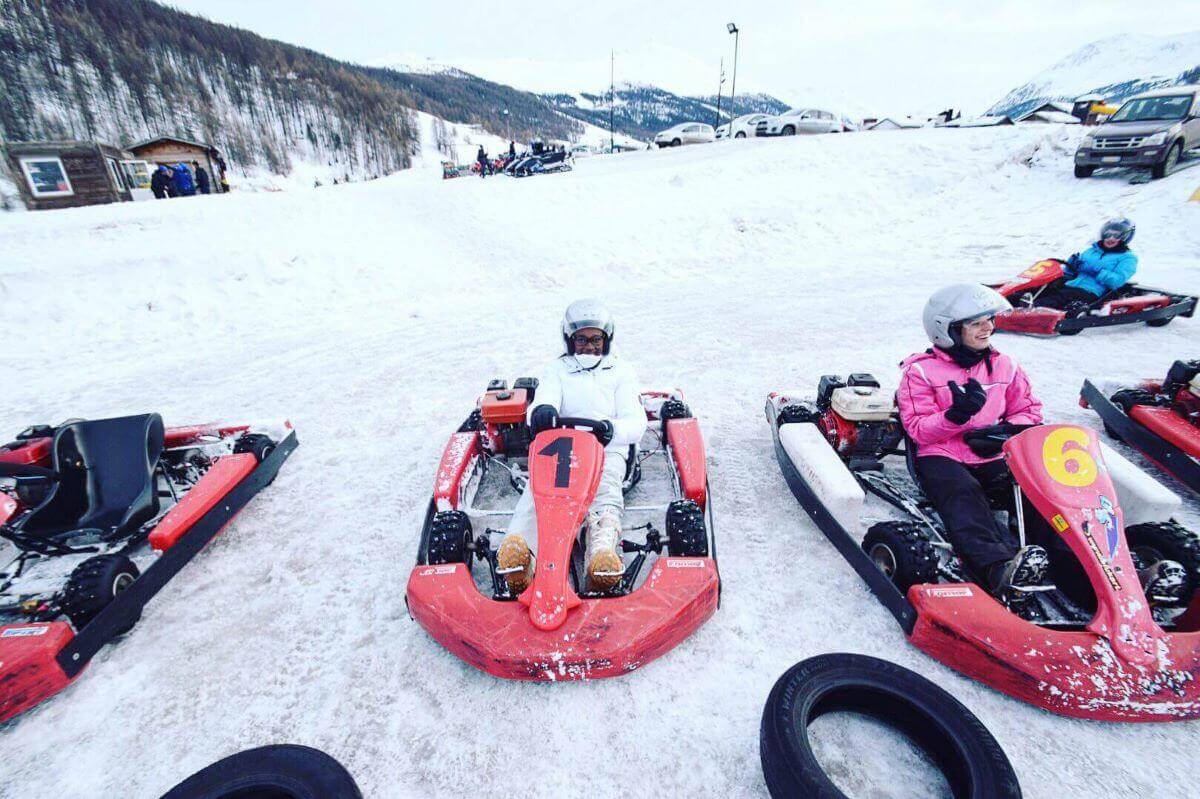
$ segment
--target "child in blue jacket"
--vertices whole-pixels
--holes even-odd
[[[1137,228],[1127,217],[1108,220],[1102,227],[1099,239],[1086,250],[1071,256],[1064,264],[1064,282],[1047,288],[1035,301],[1036,306],[1070,310],[1069,306],[1073,305],[1081,310],[1102,296],[1125,285],[1136,272],[1138,258],[1128,247]]]

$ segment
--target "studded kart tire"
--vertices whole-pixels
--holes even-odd
[[[321,751],[307,747],[289,744],[262,747],[237,753],[204,768],[170,790],[159,799],[362,799],[362,795],[352,776],[340,763]]]
[[[275,444],[268,436],[261,434],[245,434],[238,439],[234,446],[234,453],[252,453],[260,463],[267,458],[275,448]]]
[[[471,540],[472,532],[470,521],[466,513],[455,510],[438,512],[432,521],[427,545],[426,564],[433,565],[467,562],[467,543]]]
[[[687,404],[680,400],[674,399],[670,399],[663,402],[659,411],[659,418],[661,422],[662,433],[665,437],[668,422],[674,419],[692,418],[692,414]]]
[[[1178,604],[1187,606],[1200,584],[1200,536],[1172,521],[1137,524],[1126,528],[1126,541],[1131,551],[1142,564],[1142,569],[1164,559],[1174,560],[1181,564],[1187,573],[1187,580],[1181,600]]]
[[[920,675],[887,661],[857,654],[833,653],[810,658],[792,667],[776,682],[765,705],[760,728],[760,759],[769,794],[776,799],[803,797],[807,799],[847,799],[845,795],[825,773],[815,755],[808,734],[809,724],[827,712],[848,711],[868,715],[897,729],[925,751],[943,773],[955,799],[1021,799],[1019,782],[1002,748],[977,717],[950,694]]]
[[[799,404],[788,404],[779,410],[777,417],[777,424],[781,426],[784,424],[795,423],[817,423],[820,418],[820,414],[813,409]]]
[[[1128,417],[1136,405],[1157,405],[1157,398],[1153,393],[1144,389],[1123,389],[1114,393],[1109,400],[1118,406]]]
[[[69,618],[77,631],[82,629],[113,601],[117,593],[130,586],[140,575],[138,568],[128,557],[118,554],[93,556],[79,564],[71,573],[62,592],[61,606],[63,614]],[[123,634],[132,628],[141,615],[139,610],[131,623],[118,632]]]
[[[1168,325],[1174,318],[1174,316],[1170,316],[1151,320],[1146,321],[1147,326],[1154,327],[1162,327]]]
[[[938,575],[938,555],[926,532],[918,523],[907,521],[887,521],[872,524],[863,540],[862,549],[904,594],[913,585],[936,582]]]
[[[668,506],[666,517],[666,530],[669,540],[668,549],[670,556],[683,557],[705,557],[709,554],[707,530],[703,511],[697,503],[691,500],[676,500]]]

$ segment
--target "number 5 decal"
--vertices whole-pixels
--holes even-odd
[[[1044,465],[1049,476],[1059,483],[1067,486],[1079,488],[1089,486],[1096,480],[1098,473],[1097,464],[1086,448],[1090,442],[1087,433],[1079,428],[1066,427],[1053,430],[1044,440],[1042,453]],[[1068,449],[1069,444],[1076,444],[1080,446]]]
[[[563,436],[554,440],[540,451],[538,455],[556,456],[555,488],[568,488],[570,483],[570,463],[573,450],[573,439],[568,436]]]

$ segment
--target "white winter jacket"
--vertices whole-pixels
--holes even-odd
[[[539,385],[528,412],[530,417],[534,408],[543,404],[553,406],[560,416],[575,417],[611,421],[615,434],[605,450],[625,453],[629,446],[639,442],[647,428],[647,418],[640,400],[640,391],[633,369],[615,354],[605,355],[594,368],[586,369],[571,355],[564,354],[548,365],[539,376]]]

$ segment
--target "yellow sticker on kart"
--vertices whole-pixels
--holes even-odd
[[[1070,525],[1061,514],[1057,514],[1052,517],[1051,522],[1055,529],[1060,533],[1066,531]]]

